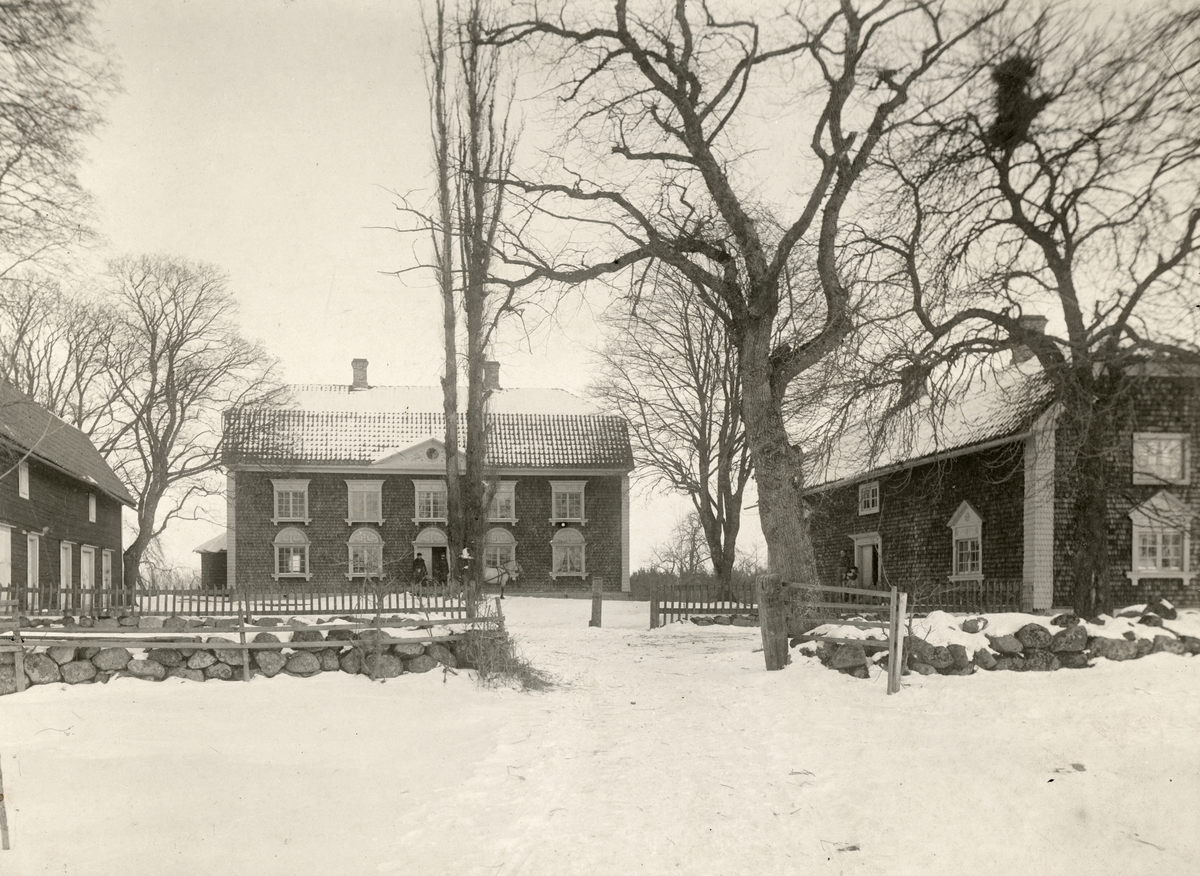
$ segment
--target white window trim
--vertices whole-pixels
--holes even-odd
[[[352,526],[363,523],[373,523],[379,525],[383,525],[385,521],[382,514],[383,503],[382,498],[382,490],[383,480],[346,479],[345,482],[347,486],[347,516],[345,520],[346,524]],[[353,492],[375,492],[379,498],[379,515],[375,518],[354,518],[351,513],[352,505],[352,496]]]
[[[357,578],[382,577],[383,573],[383,555],[384,543],[382,537],[374,530],[368,527],[357,527],[346,542],[348,564],[346,573],[344,573],[346,578],[352,580]],[[377,572],[354,572],[353,553],[356,547],[366,547],[377,548],[379,552],[379,566]],[[354,541],[354,536],[360,532],[369,533],[375,536],[375,541]]]
[[[1186,433],[1146,432],[1138,432],[1133,434],[1132,457],[1132,483],[1136,485],[1186,485],[1191,483],[1190,475],[1191,471],[1190,435]],[[1178,440],[1181,444],[1182,477],[1178,479],[1170,478],[1162,478],[1151,473],[1137,471],[1137,445],[1140,440],[1152,440]]]
[[[1163,490],[1128,513],[1132,523],[1130,570],[1125,573],[1133,586],[1139,586],[1142,579],[1171,580],[1180,580],[1184,587],[1191,586],[1198,573],[1191,568],[1191,521],[1194,514],[1188,506],[1167,491]],[[1182,532],[1182,569],[1143,569],[1138,568],[1138,557],[1141,535],[1151,533],[1160,535],[1166,532]]]
[[[26,580],[27,588],[33,592],[27,593],[28,605],[25,607],[29,610],[35,610],[39,607],[40,581],[40,547],[41,537],[39,533],[27,533],[27,547]]]
[[[112,580],[113,562],[112,564],[113,552],[111,549],[102,549],[101,577],[100,581],[102,590],[109,590],[112,586]]]
[[[309,494],[309,480],[296,480],[272,479],[273,488],[272,503],[272,524],[289,523],[301,523],[306,525],[312,522],[310,511],[311,505]],[[278,517],[278,496],[279,492],[303,492],[305,496],[305,517]]]
[[[68,541],[62,541],[60,544],[60,588],[66,590],[72,589],[73,585],[74,548],[75,543]],[[63,558],[65,554],[67,557],[67,564],[63,566]]]
[[[278,532],[272,543],[274,570],[273,578],[278,581],[282,579],[297,580],[310,580],[312,576],[311,557],[311,544],[306,535],[304,543],[294,542],[279,542],[278,537],[287,529]],[[305,572],[281,572],[279,568],[279,549],[281,547],[304,547]],[[303,536],[303,531],[295,530]]]
[[[551,554],[550,579],[565,578],[585,578],[587,574],[587,565],[586,540],[575,543],[555,543],[560,533],[571,531],[578,533],[582,540],[582,533],[575,529],[561,529],[551,540]],[[557,550],[565,548],[576,548],[577,546],[580,550],[581,559],[579,572],[555,572],[556,562],[555,562]]]
[[[551,481],[551,512],[550,523],[575,523],[586,525],[588,521],[586,514],[587,503],[585,491],[587,481],[580,480],[578,481]],[[555,515],[555,497],[559,492],[569,493],[576,492],[580,494],[581,515],[577,518],[571,517],[559,517]]]
[[[447,486],[444,480],[414,480],[414,516],[412,521],[415,525],[424,524],[448,524],[446,516],[438,517],[420,517],[420,494],[424,492],[440,492],[447,497],[447,508],[448,504]]]
[[[496,485],[492,498],[492,502],[489,503],[489,523],[501,522],[515,525],[518,521],[516,514],[516,508],[515,493],[516,481],[501,481]],[[497,497],[506,492],[511,496],[511,501],[512,515],[509,517],[503,517],[491,516],[491,507]]]
[[[25,499],[30,499],[30,472],[28,460],[19,460],[18,469],[18,489],[19,497]]]
[[[959,506],[947,525],[952,530],[951,549],[951,569],[948,578],[951,582],[983,581],[984,558],[982,530],[982,518],[969,502],[964,500]],[[979,568],[976,572],[957,573],[957,542],[975,537],[979,545]]]
[[[94,523],[97,521],[97,502],[95,494],[88,494],[88,510],[89,522]]]
[[[872,481],[859,485],[858,491],[858,515],[862,516],[880,513],[880,481]],[[872,488],[873,490],[873,504],[869,505],[865,503],[870,500]]]
[[[12,574],[12,539],[13,527],[0,522],[0,588],[11,588],[13,583]]]

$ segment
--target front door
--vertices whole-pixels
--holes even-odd
[[[90,546],[84,546],[81,550],[80,583],[80,601],[79,610],[84,611],[91,611],[93,603],[95,560],[95,548]]]
[[[855,565],[857,569],[857,586],[867,589],[878,589],[881,585],[881,570],[880,539],[877,533],[866,534],[853,536],[855,544]]]

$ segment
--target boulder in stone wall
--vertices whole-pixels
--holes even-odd
[[[708,626],[714,624],[714,619],[710,616],[697,615],[690,617],[690,621],[694,624],[700,626]]]
[[[987,638],[992,650],[1001,656],[1018,656],[1023,653],[1024,647],[1019,639],[1012,635],[998,636],[993,636],[989,634]]]
[[[934,646],[928,655],[926,662],[930,665],[939,670],[948,669],[954,666],[954,659],[949,650],[944,646]]]
[[[838,671],[848,676],[861,679],[870,679],[870,672],[867,665],[856,665]]]
[[[326,642],[341,641],[348,643],[354,639],[355,631],[344,628],[335,628],[328,631],[326,637]]]
[[[716,615],[712,617],[715,625],[731,625],[732,621],[731,617],[727,615]]]
[[[991,652],[984,648],[978,648],[975,652],[972,659],[974,664],[986,670],[991,671],[996,670],[996,658]]]
[[[340,668],[340,662],[338,652],[332,649],[320,649],[316,654],[322,671],[338,671]]]
[[[1153,646],[1152,640],[1143,638],[1138,638],[1135,643],[1135,654],[1136,658],[1140,658],[1146,656],[1151,653]]]
[[[758,618],[747,615],[734,615],[730,617],[732,626],[747,627],[757,627],[759,624]]]
[[[924,676],[933,675],[937,674],[937,670],[932,666],[923,662],[915,662],[910,665],[911,671]]]
[[[139,629],[162,629],[164,625],[164,618],[153,616],[144,616],[139,618],[137,625]]]
[[[123,615],[118,618],[118,623],[120,627],[133,628],[137,628],[139,625],[139,619],[137,616],[127,615]]]
[[[363,664],[365,674],[373,674],[376,679],[397,677],[405,672],[402,660],[394,655],[383,653],[379,654],[367,653],[364,658]]]
[[[951,644],[946,647],[953,661],[953,667],[957,669],[962,669],[971,665],[971,659],[963,645],[959,644]]]
[[[0,695],[5,695],[15,693],[17,689],[15,666],[8,665],[0,666]]]
[[[1052,671],[1060,668],[1061,664],[1057,657],[1049,651],[1042,649],[1030,649],[1025,652],[1025,667],[1026,671]]]
[[[113,630],[118,629],[122,626],[117,618],[105,617],[95,618],[93,626],[96,630]]]
[[[986,618],[980,617],[966,618],[959,627],[963,631],[971,634],[982,632],[986,627],[988,622]]]
[[[1064,613],[1054,617],[1050,622],[1052,626],[1067,628],[1075,626],[1080,623],[1080,619],[1073,613]]]
[[[95,677],[95,681],[106,685],[117,673],[112,671],[104,671],[98,670]]]
[[[391,649],[393,654],[403,659],[410,659],[421,655],[425,653],[425,646],[418,642],[404,642],[394,644]]]
[[[922,639],[911,636],[906,636],[904,643],[904,650],[909,659],[909,664],[917,662],[924,663],[930,663],[928,658],[932,651],[934,646]]]
[[[1054,653],[1077,652],[1084,650],[1087,644],[1088,637],[1085,627],[1078,625],[1068,627],[1053,635],[1049,645],[1049,650]]]
[[[263,617],[258,619],[254,622],[256,626],[265,626],[272,627],[281,625],[283,622],[281,618],[275,617]]]
[[[272,633],[266,632],[260,632],[253,637],[251,641],[255,643],[279,643],[280,640],[278,636]],[[256,651],[255,653],[261,653]]]
[[[177,677],[192,681],[197,681],[202,682],[206,680],[204,672],[196,669],[190,669],[185,666],[174,666],[168,672],[168,677]]]
[[[162,630],[172,632],[180,632],[188,628],[188,624],[184,618],[177,616],[170,616],[163,620]]]
[[[77,648],[69,646],[56,646],[47,649],[46,654],[57,663],[61,665],[74,661],[77,657]]]
[[[968,676],[974,674],[977,668],[973,665],[969,664],[967,666],[961,667],[952,667],[944,670],[940,670],[940,674],[948,676]]]
[[[452,647],[457,663],[457,667],[463,669],[473,669],[475,667],[471,659],[472,646],[469,642],[463,641],[454,643]]]
[[[356,646],[366,648],[370,647],[381,640],[388,637],[382,630],[368,629],[364,629],[353,634],[353,640]]]
[[[153,659],[132,659],[126,667],[126,671],[131,675],[136,677],[159,681],[167,676],[167,667]]]
[[[405,671],[412,673],[425,673],[435,668],[438,664],[433,658],[426,655],[422,655],[405,662]]]
[[[305,676],[317,673],[322,669],[319,659],[309,651],[299,651],[292,654],[286,659],[285,669],[292,674]]]
[[[155,661],[169,668],[182,665],[186,662],[183,654],[180,650],[173,648],[156,648],[148,651],[147,658]]]
[[[1189,636],[1180,636],[1180,640],[1189,654],[1193,655],[1200,654],[1200,638]]]
[[[1118,639],[1103,637],[1092,637],[1089,641],[1089,649],[1092,656],[1115,661],[1120,661],[1134,659],[1138,656],[1136,644],[1124,638]]]
[[[25,674],[32,684],[48,684],[62,681],[58,663],[43,652],[26,656],[24,663]]]
[[[360,674],[362,670],[362,652],[355,649],[339,655],[339,666],[342,671],[351,674]]]
[[[1056,655],[1062,667],[1070,669],[1084,669],[1090,666],[1087,654],[1080,651],[1069,651],[1067,652],[1061,652]]]
[[[1052,637],[1050,631],[1040,624],[1031,622],[1020,629],[1015,633],[1015,637],[1020,641],[1024,649],[1044,649],[1048,647]]]
[[[1175,607],[1165,599],[1158,597],[1151,601],[1146,607],[1145,612],[1153,614],[1164,620],[1176,620],[1178,616]]]
[[[90,660],[77,660],[62,665],[60,669],[63,680],[69,684],[75,684],[89,682],[95,679],[97,671]]]
[[[255,651],[252,658],[255,666],[267,677],[272,677],[278,674],[286,664],[287,660],[279,651],[264,649]]]
[[[425,653],[441,664],[453,669],[457,667],[457,662],[453,653],[446,647],[437,643],[432,643],[425,648]]]
[[[839,645],[832,655],[831,662],[832,669],[841,670],[849,669],[855,666],[864,666],[867,662],[865,650],[863,645],[844,643]]]
[[[291,641],[296,642],[322,642],[326,639],[320,630],[297,630],[292,634]]]
[[[206,670],[218,662],[216,657],[209,651],[196,651],[187,660],[186,664],[187,668],[198,670]]]
[[[234,676],[234,672],[233,667],[221,662],[215,662],[204,669],[204,674],[206,678],[211,678],[226,681],[231,680]]]
[[[77,657],[80,660],[90,660],[98,654],[101,649],[96,647],[88,647],[84,648],[80,648]]]
[[[1125,639],[1131,642],[1135,642],[1138,638],[1136,634],[1132,631],[1126,631],[1122,634]]]
[[[1137,622],[1143,625],[1155,627],[1163,627],[1163,619],[1156,614],[1150,613],[1146,613],[1139,618]]]
[[[996,658],[995,670],[999,671],[1024,671],[1024,661],[1022,657],[1015,655],[1004,655]]]
[[[132,656],[128,649],[121,647],[103,648],[90,659],[98,670],[110,671],[123,670],[132,658]]]
[[[77,622],[78,626],[86,628],[92,628],[95,624],[95,618],[84,615],[79,617]]]
[[[10,651],[0,651],[0,666],[11,666],[15,665],[15,654]]]

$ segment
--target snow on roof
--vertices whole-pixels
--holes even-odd
[[[290,387],[296,406],[305,411],[370,412],[383,413],[439,413],[443,410],[442,391],[438,386],[373,386],[366,389],[354,389],[347,385],[299,384]],[[554,388],[495,389],[489,396],[488,410],[497,414],[525,414],[594,415],[600,412],[594,405],[565,390]],[[460,404],[466,404],[466,389],[461,387],[459,393]]]
[[[199,553],[215,553],[227,550],[227,531],[222,533],[196,547],[192,552]]]

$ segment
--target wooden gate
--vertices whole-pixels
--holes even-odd
[[[848,626],[865,629],[884,628],[886,639],[863,639],[806,633],[799,637],[800,641],[828,642],[838,644],[854,644],[873,649],[888,649],[888,679],[887,694],[899,692],[903,655],[904,620],[907,610],[907,594],[898,592],[896,586],[887,591],[819,585],[804,585],[792,584],[793,591],[811,597],[800,602],[803,607],[800,619],[820,625]],[[887,612],[887,620],[844,619],[843,615],[881,613]],[[824,601],[844,597],[844,601]]]

